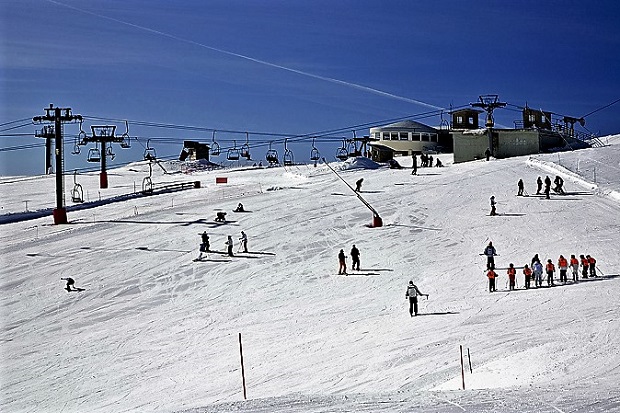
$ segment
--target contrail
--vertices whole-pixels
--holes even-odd
[[[248,56],[214,47],[188,39],[180,37],[147,27],[138,25],[82,9],[53,0],[47,0],[48,2],[100,18],[108,20],[172,39],[197,46],[220,53],[224,54],[267,66],[294,73],[304,76],[337,84],[353,88],[378,95],[418,105],[440,110],[444,108],[417,100],[397,95],[370,87],[333,78],[318,75],[280,65]]]

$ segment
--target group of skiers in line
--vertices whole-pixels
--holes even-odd
[[[422,153],[420,156],[420,167],[433,167],[433,156]],[[418,162],[417,161],[417,155],[414,153],[412,156],[413,161],[412,168],[412,175],[417,175]],[[443,167],[443,164],[439,158],[436,158],[436,167]]]
[[[352,263],[351,267],[353,271],[354,270],[360,271],[360,251],[354,244],[351,249],[350,254],[352,259]],[[338,275],[348,275],[347,271],[346,256],[343,249],[340,249],[338,256],[339,266]]]
[[[201,241],[199,247],[200,253],[196,260],[202,260],[204,252],[206,254],[213,251],[210,250],[210,240],[208,235],[205,230],[201,235],[200,233]],[[248,249],[247,246],[248,240],[247,236],[244,231],[241,231],[239,241],[239,247],[237,252],[241,252],[241,249],[244,253],[248,253]],[[232,257],[234,255],[233,251],[234,243],[231,235],[228,235],[225,244],[227,248],[227,255]]]
[[[572,272],[572,281],[576,283],[579,277],[579,269],[581,266],[582,272],[582,278],[597,277],[596,264],[596,259],[590,255],[580,255],[578,259],[574,253],[568,259],[560,255],[557,262],[557,268],[559,271],[559,281],[564,284],[568,282],[567,274],[570,268]],[[522,268],[522,272],[524,276],[524,285],[526,289],[530,289],[532,277],[534,280],[536,288],[543,286],[543,272],[546,273],[546,278],[547,286],[554,286],[554,275],[557,271],[552,259],[548,259],[544,267],[537,253],[531,260],[530,267],[526,263]],[[496,285],[495,281],[498,275],[495,271],[495,265],[493,257],[497,255],[491,241],[482,254],[487,256],[487,276],[489,280],[489,292],[496,292]],[[509,290],[514,290],[516,285],[517,268],[511,262],[507,270]]]
[[[556,176],[553,182],[556,185],[552,188],[551,187],[552,182],[548,175],[544,180],[544,190],[543,187],[543,179],[539,176],[537,179],[537,188],[536,195],[540,195],[544,194],[546,199],[550,199],[550,194],[551,190],[557,193],[562,195],[566,194],[563,187],[564,181],[560,176]],[[519,179],[518,184],[518,191],[517,196],[524,196],[524,190],[526,195],[528,195],[524,188],[524,183],[522,179]]]

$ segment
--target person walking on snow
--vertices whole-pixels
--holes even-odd
[[[578,281],[578,275],[579,261],[574,254],[572,254],[570,260],[569,264],[572,270],[573,279],[574,283]]]
[[[487,258],[487,269],[494,269],[495,267],[494,260],[494,256],[496,256],[496,250],[491,241],[490,241],[486,248],[484,250],[482,255],[485,255]]]
[[[409,300],[409,312],[411,317],[418,315],[418,303],[417,296],[424,296],[428,297],[430,295],[421,293],[417,286],[413,283],[414,282],[410,280],[406,292],[406,296]]]
[[[523,269],[523,273],[525,277],[525,288],[528,289],[530,288],[530,285],[532,273],[532,269],[528,267],[528,266],[526,263]]]
[[[538,261],[537,259],[532,266],[532,270],[534,274],[535,281],[535,285],[538,289],[538,287],[542,287],[542,282],[543,268],[542,264],[539,259]]]
[[[347,275],[346,266],[346,256],[343,249],[342,248],[339,252],[338,256],[339,264],[339,269],[338,274],[341,275]]]
[[[522,179],[519,179],[518,184],[518,192],[517,196],[523,196],[524,188],[524,183]]]
[[[243,252],[246,253],[248,252],[247,245],[247,236],[244,231],[241,231],[241,236],[239,239],[241,244],[240,248],[241,246],[243,248]]]
[[[562,255],[561,254],[558,260],[558,265],[560,277],[560,282],[565,283],[567,282],[567,280],[568,260]]]
[[[555,271],[555,267],[551,259],[548,259],[547,263],[545,267],[547,275],[547,282],[548,286],[554,286],[553,276]]]
[[[496,290],[496,285],[495,280],[498,276],[492,268],[489,268],[487,272],[487,276],[489,281],[489,292],[495,292]]]
[[[360,271],[360,253],[358,249],[354,244],[351,249],[350,253],[352,260],[352,270],[355,270]]]
[[[510,263],[508,268],[507,273],[509,280],[509,290],[513,290],[515,289],[516,271],[516,270],[513,263]]]
[[[544,191],[546,199],[550,199],[551,180],[550,180],[549,176],[546,176],[545,181],[545,186]]]
[[[417,157],[415,153],[413,153],[412,156],[413,160],[412,169],[412,175],[417,175]]]
[[[232,236],[229,235],[225,244],[227,247],[227,252],[230,257],[234,256],[233,251],[234,241],[233,243]]]

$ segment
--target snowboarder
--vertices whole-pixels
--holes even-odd
[[[517,196],[523,196],[524,187],[524,183],[522,179],[519,179],[518,184],[518,192]]]
[[[575,255],[573,254],[572,253],[569,264],[572,270],[573,279],[574,283],[578,281],[578,274],[579,262]]]
[[[246,253],[248,252],[247,245],[247,236],[244,231],[241,231],[241,237],[239,238],[240,242],[240,248],[243,248],[243,252]]]
[[[550,195],[551,181],[549,177],[547,176],[546,175],[545,182],[545,186],[544,191],[546,199],[550,199]]]
[[[540,261],[541,260],[536,260],[532,266],[533,273],[534,273],[535,281],[535,285],[538,289],[538,287],[542,287],[542,281],[543,267]]]
[[[361,192],[361,187],[364,179],[362,178],[360,178],[360,179],[356,181],[356,185],[355,192]]]
[[[546,272],[547,276],[547,282],[548,286],[555,286],[554,282],[553,277],[555,271],[555,267],[551,259],[548,259],[547,263],[545,267]]]
[[[360,271],[360,253],[358,247],[357,249],[355,245],[353,245],[351,250],[350,253],[352,260],[352,270],[355,270]]]
[[[482,255],[485,255],[487,258],[487,269],[494,269],[495,267],[494,260],[494,256],[496,256],[496,250],[491,241],[490,241],[486,248],[484,250]]]
[[[487,148],[484,154],[485,154],[486,160],[487,161],[489,161],[491,154],[491,152],[489,148]]]
[[[582,270],[582,276],[584,279],[589,277],[588,276],[589,262],[587,258],[582,254],[581,256],[580,254],[580,259]]]
[[[539,195],[541,194],[542,186],[543,188],[543,182],[541,177],[539,176],[537,179],[537,190],[536,194]]]
[[[560,282],[565,283],[567,282],[567,280],[568,260],[562,255],[560,255],[558,261],[558,265],[560,277]]]
[[[75,282],[73,278],[67,277],[65,278],[61,278],[61,280],[66,281],[66,285],[64,289],[68,292],[77,291],[81,291],[85,290],[81,288],[77,288],[74,286]]]
[[[530,288],[531,279],[532,273],[532,269],[528,267],[528,264],[525,264],[523,269],[523,273],[525,277],[525,288],[528,289]]]
[[[596,260],[592,257],[590,255],[586,255],[586,259],[588,260],[589,267],[590,277],[597,277],[595,263],[596,265]]]
[[[497,215],[496,208],[496,204],[495,197],[493,196],[490,197],[490,201],[491,209],[490,216],[493,216]]]
[[[218,222],[225,222],[225,220],[226,212],[220,212],[222,211],[218,212],[217,211],[215,221]]]
[[[498,276],[492,268],[489,268],[487,272],[487,276],[489,280],[489,292],[495,292],[496,290],[495,280],[497,277]]]
[[[229,235],[225,244],[227,247],[227,254],[232,257],[233,256],[234,256],[233,252],[233,248],[234,244],[232,238],[233,237]]]
[[[339,264],[339,270],[338,274],[341,275],[347,275],[346,268],[346,257],[344,252],[342,248],[339,252],[338,256]]]
[[[244,207],[242,203],[239,203],[235,210],[233,211],[236,212],[245,212]]]
[[[411,317],[418,315],[418,303],[417,296],[424,296],[428,297],[430,295],[421,293],[417,286],[413,283],[414,282],[410,280],[406,292],[406,296],[409,300],[409,312]]]
[[[513,263],[510,263],[507,272],[508,277],[509,281],[509,290],[514,290],[515,288],[516,274],[516,270]]]

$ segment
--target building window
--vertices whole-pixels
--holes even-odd
[[[438,142],[438,138],[437,134],[433,134],[429,135],[431,136],[431,142]]]
[[[421,140],[420,135],[420,133],[412,133],[412,140],[415,141],[419,141]]]
[[[430,141],[430,135],[427,133],[423,133],[422,135],[421,133],[422,140],[423,142],[427,142]]]
[[[463,124],[463,117],[461,116],[456,116],[456,122],[459,124]]]
[[[398,138],[398,132],[391,132],[391,140],[396,140],[397,142]]]
[[[474,119],[473,117],[469,117],[468,122],[468,124],[473,126],[474,124]]]
[[[409,132],[401,132],[399,133],[400,139],[401,141],[405,141],[409,140],[408,133]]]

